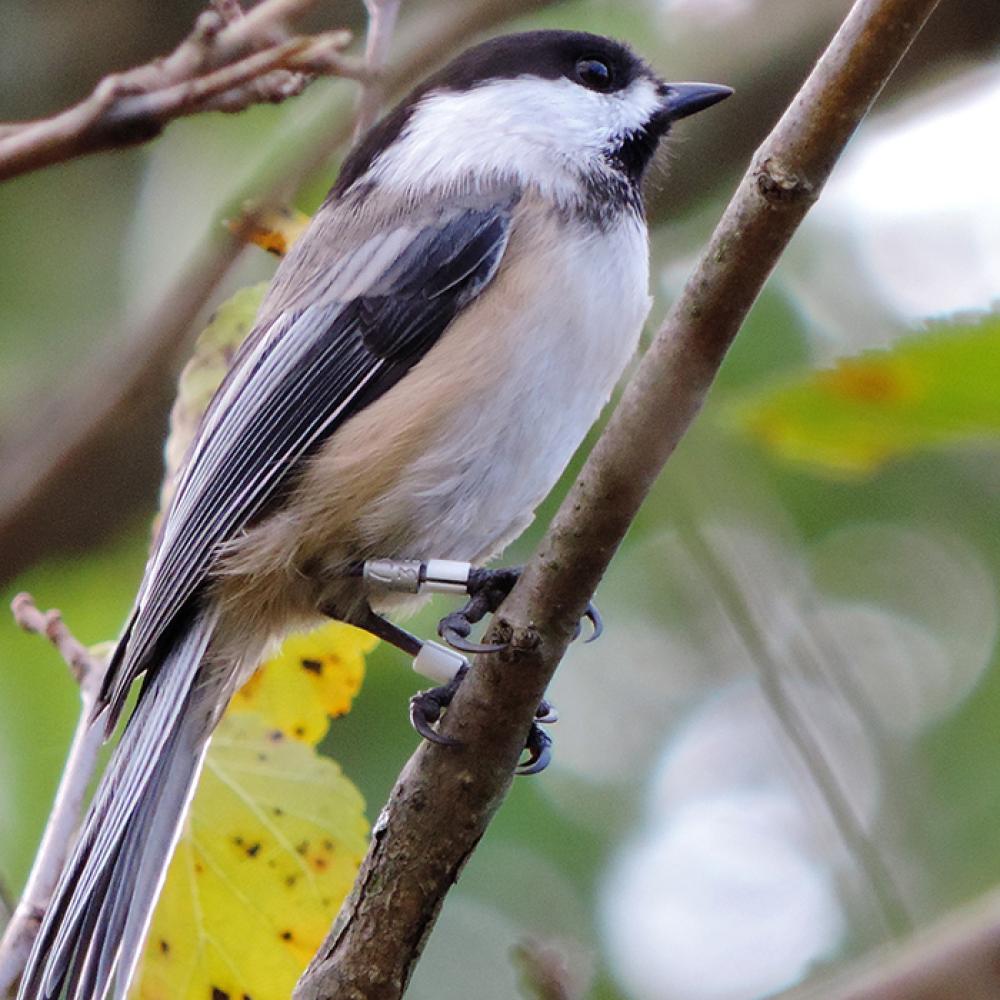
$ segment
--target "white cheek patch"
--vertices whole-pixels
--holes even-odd
[[[578,197],[580,173],[605,169],[604,154],[623,136],[643,127],[661,107],[653,80],[641,77],[624,90],[602,95],[564,78],[554,80],[524,76],[493,81],[462,92],[440,91],[421,99],[399,139],[375,160],[369,176],[381,185],[412,189],[460,185],[472,178],[502,178],[533,186],[558,200]]]

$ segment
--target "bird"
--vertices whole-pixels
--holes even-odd
[[[111,658],[94,723],[113,732],[135,682],[141,689],[43,919],[20,985],[19,1000],[124,998],[213,729],[231,697],[275,640],[329,617],[360,626],[408,653],[445,682],[413,703],[413,724],[426,736],[467,667],[469,626],[497,606],[518,573],[481,568],[526,528],[611,395],[635,350],[650,307],[648,238],[641,184],[660,142],[675,121],[707,108],[733,93],[723,85],[665,82],[625,43],[580,31],[544,30],[499,36],[470,48],[424,80],[357,143],[307,230],[280,263],[251,330],[204,414],[160,527],[132,611]],[[387,619],[436,589],[470,596],[465,608],[444,618],[439,632],[452,646],[423,641]],[[545,742],[536,735],[527,749],[537,765]]]

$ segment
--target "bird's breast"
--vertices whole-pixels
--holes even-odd
[[[383,464],[378,490],[357,489],[366,498],[356,517],[367,547],[389,546],[391,556],[402,546],[413,556],[480,560],[497,551],[525,528],[598,415],[633,352],[648,310],[648,249],[644,224],[630,215],[607,231],[550,213],[517,220],[502,265],[488,289],[457,318],[434,347],[392,391],[352,419],[317,465],[327,465],[328,482],[339,494],[346,479],[361,482],[361,455]]]
[[[311,460],[284,510],[242,537],[229,560],[229,572],[260,581],[309,577],[335,578],[346,563],[375,557],[460,559],[479,563],[494,554],[525,529],[603,407],[635,348],[649,306],[647,237],[642,220],[627,216],[613,229],[597,230],[552,212],[518,220],[499,270],[488,288],[457,317],[440,339],[400,381],[340,427]],[[307,587],[300,603],[309,603]]]

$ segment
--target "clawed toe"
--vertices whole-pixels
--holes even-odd
[[[463,653],[472,654],[498,652],[506,648],[507,643],[479,643],[468,639],[474,624],[482,619],[489,610],[488,604],[480,598],[475,597],[462,608],[445,616],[438,624],[438,634],[451,647]]]
[[[460,746],[460,741],[440,733],[433,727],[440,719],[443,712],[451,702],[458,687],[467,670],[464,666],[451,681],[444,685],[419,692],[411,697],[409,715],[411,725],[420,736],[429,741],[444,746]]]
[[[550,703],[546,700],[540,702],[535,714],[535,722],[539,724],[551,724],[557,722],[559,717],[555,706]]]
[[[584,613],[584,617],[590,621],[592,629],[591,635],[587,638],[586,642],[589,643],[595,641],[603,634],[604,626],[602,617],[596,605],[592,602],[588,602],[588,605]]]
[[[428,692],[421,692],[411,698],[409,716],[412,727],[423,738],[438,745],[449,746],[457,745],[458,741],[436,731],[433,726],[441,717],[441,706],[425,696]]]
[[[499,652],[507,647],[508,643],[480,643],[468,639],[452,626],[442,624],[439,625],[438,634],[449,646],[463,653],[472,654]]]
[[[544,770],[552,760],[552,740],[541,728],[537,723],[533,723],[524,748],[528,755],[528,759],[519,765],[516,770],[517,775],[529,775],[536,774]]]
[[[572,641],[576,641],[582,633],[583,625],[583,620],[586,619],[591,623],[591,633],[585,641],[587,643],[593,642],[601,636],[604,630],[603,620],[598,609],[593,602],[589,602],[587,607],[582,617],[577,623],[574,629],[572,637]]]

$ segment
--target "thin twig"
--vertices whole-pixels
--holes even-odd
[[[752,623],[746,599],[735,582],[731,572],[712,546],[695,525],[689,522],[688,545],[705,574],[721,613],[729,622],[757,672],[761,691],[781,725],[791,745],[805,766],[819,791],[842,842],[865,876],[874,898],[878,917],[889,937],[897,937],[912,930],[913,922],[892,873],[877,846],[869,836],[837,774],[793,699],[786,693],[781,664],[776,662],[759,630]]]
[[[847,142],[938,0],[858,0],[791,106],[759,150],[705,250],[532,560],[493,622],[487,641],[508,641],[505,652],[479,657],[443,722],[443,733],[461,742],[460,748],[422,745],[406,765],[377,824],[367,858],[331,932],[296,989],[296,1000],[344,999],[399,1000],[444,899],[506,793],[535,710],[591,596],[656,477],[699,410],[727,350],[787,242],[817,197]]]
[[[24,891],[0,942],[0,996],[5,995],[23,970],[45,908],[54,890],[78,825],[87,790],[95,769],[99,751],[104,741],[104,725],[92,723],[92,716],[106,668],[105,662],[94,655],[72,635],[57,611],[40,612],[30,595],[22,593],[13,598],[12,609],[14,619],[22,629],[46,638],[59,652],[78,683],[81,700],[81,711],[51,812]]]
[[[385,97],[382,75],[388,60],[391,42],[399,12],[401,0],[364,0],[368,15],[368,25],[365,55],[365,62],[369,77],[359,93],[353,138],[356,142],[375,122]]]
[[[579,1000],[585,995],[587,979],[572,968],[570,960],[561,948],[553,941],[531,939],[522,941],[514,948],[513,957],[522,974],[522,991],[533,1000]]]
[[[102,80],[89,97],[67,110],[43,120],[0,127],[0,180],[92,152],[135,144],[155,137],[174,118],[209,111],[237,112],[257,103],[279,102],[301,92],[318,74],[364,79],[364,67],[340,55],[352,37],[346,30],[288,39],[283,22],[312,4],[316,0],[266,0],[245,15],[237,4],[228,3],[202,13],[190,35],[167,57]]]
[[[241,3],[237,0],[212,0],[212,7],[223,22],[228,25],[244,17],[244,13]]]

